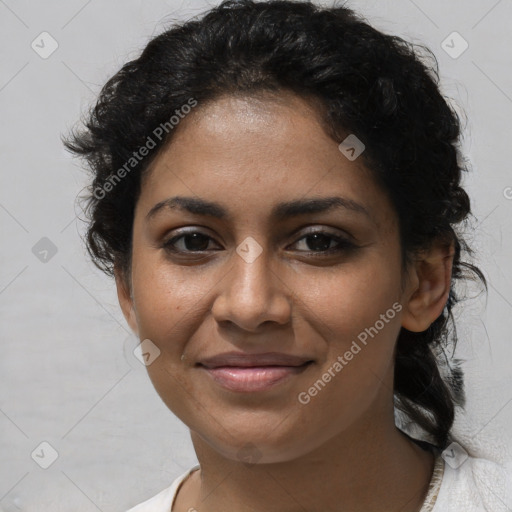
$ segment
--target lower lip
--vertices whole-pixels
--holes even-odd
[[[282,383],[293,376],[301,373],[311,364],[308,363],[297,367],[285,366],[240,367],[224,367],[210,368],[202,367],[220,386],[231,391],[240,392],[253,392],[264,391],[270,389],[279,383]]]

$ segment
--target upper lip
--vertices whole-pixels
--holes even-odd
[[[309,358],[288,354],[274,352],[270,352],[258,354],[251,354],[240,352],[225,352],[199,361],[199,364],[208,368],[213,368],[226,366],[241,367],[276,366],[300,366],[308,362],[313,361]]]

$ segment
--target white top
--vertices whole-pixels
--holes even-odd
[[[436,458],[433,474],[425,501],[419,512],[508,512],[512,510],[512,503],[510,499],[512,492],[512,484],[511,475],[507,475],[502,467],[488,460],[470,457],[456,468],[445,462],[439,454]],[[170,486],[151,498],[128,510],[127,512],[172,512],[172,507],[181,484],[194,471],[201,467],[197,464],[174,480]]]

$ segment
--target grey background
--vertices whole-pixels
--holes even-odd
[[[0,0],[0,152],[1,158],[0,221],[2,237],[0,258],[0,334],[2,353],[0,360],[0,511],[121,511],[157,493],[197,461],[185,426],[168,411],[152,387],[144,366],[131,354],[138,341],[131,335],[119,308],[114,284],[91,265],[79,237],[85,226],[76,218],[82,214],[74,200],[87,182],[86,175],[62,148],[60,136],[71,128],[95,98],[102,84],[126,61],[137,56],[150,37],[163,30],[164,22],[197,14],[208,8],[207,2],[70,0],[66,2],[46,1]],[[456,427],[475,454],[504,461],[512,436],[512,389],[510,371],[512,313],[511,230],[512,200],[510,156],[512,101],[512,1],[463,1],[428,0],[354,1],[347,2],[378,28],[431,47],[439,62],[443,90],[458,110],[467,112],[463,149],[473,168],[464,181],[472,198],[475,232],[469,239],[490,282],[489,294],[465,303],[459,311],[457,356],[466,359],[468,402],[466,414],[458,416]],[[454,60],[440,45],[455,30],[470,44],[467,50]],[[58,49],[45,60],[30,45],[45,30],[58,42]],[[45,440],[58,452],[58,459],[44,470],[31,457],[48,460],[50,450],[38,446]],[[49,247],[47,237],[58,251],[54,254],[35,253]]]

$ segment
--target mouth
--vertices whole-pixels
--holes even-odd
[[[230,365],[210,367],[203,364],[199,363],[198,367],[203,370],[212,378],[213,382],[230,391],[242,393],[250,393],[266,391],[277,386],[278,384],[282,384],[305,371],[314,361],[307,361],[302,364],[290,365],[267,365],[249,366],[248,364],[240,365]]]

